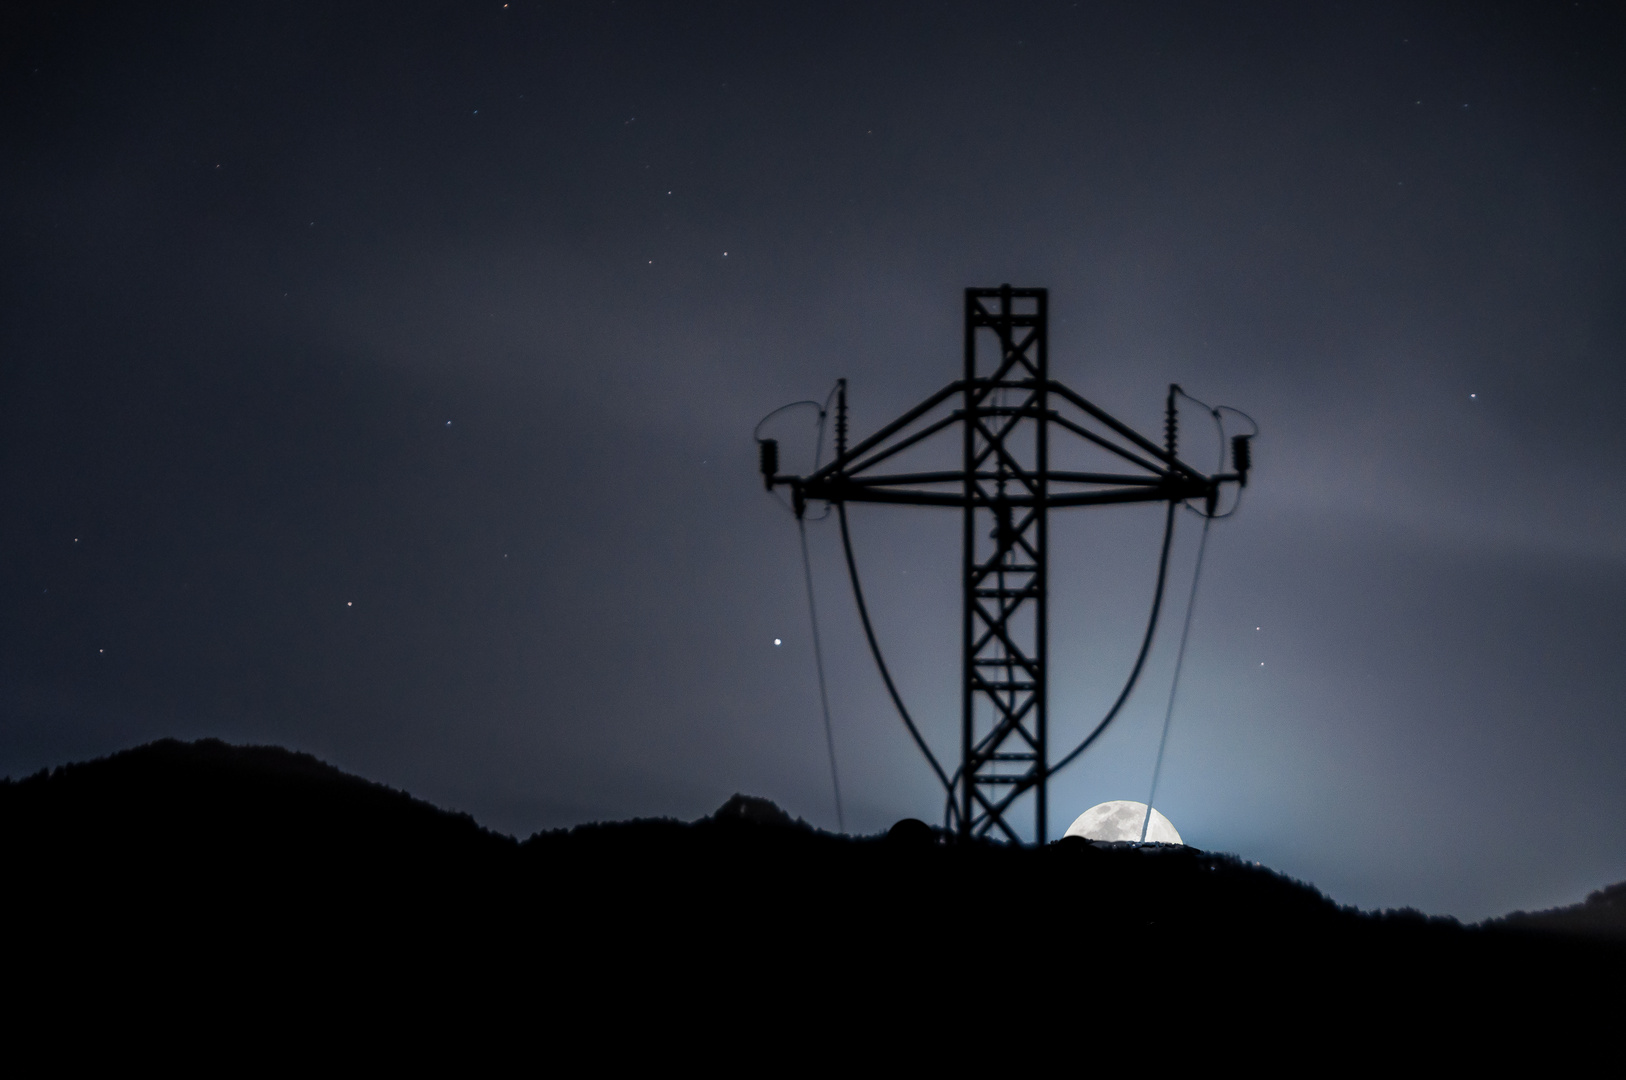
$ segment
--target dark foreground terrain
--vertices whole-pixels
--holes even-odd
[[[1622,917],[1618,886],[1573,909],[1472,927],[1410,913],[1365,914],[1337,906],[1310,887],[1232,857],[1186,848],[1061,842],[1039,849],[951,845],[920,823],[902,823],[886,836],[848,839],[808,829],[763,800],[737,797],[702,822],[644,821],[578,827],[517,840],[283,749],[166,741],[0,785],[0,825],[10,985],[32,987],[35,1007],[89,1012],[161,1007],[183,1016],[220,1009],[356,1017],[381,1009],[485,1009],[548,1017],[669,1015],[878,1017],[883,1026],[933,1024],[938,1038],[991,1009],[1021,1027],[1041,1015],[1088,1030],[1134,1023],[1149,1010],[1192,1020],[1235,1013],[1273,1024],[1310,1014],[1438,1024],[1447,1015],[1532,1017],[1550,1008],[1576,1022],[1589,1004],[1619,1003]]]

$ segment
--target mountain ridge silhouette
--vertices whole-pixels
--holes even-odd
[[[114,983],[162,972],[253,999],[280,987],[321,996],[362,985],[371,1002],[389,1000],[422,985],[503,985],[524,971],[597,997],[623,995],[630,984],[683,999],[847,971],[857,993],[926,1002],[969,968],[1041,983],[1068,969],[1133,987],[1169,969],[1195,985],[1218,978],[1265,980],[1279,1007],[1304,1008],[1328,995],[1346,1002],[1375,979],[1403,996],[1442,992],[1477,1001],[1522,983],[1605,978],[1626,955],[1618,940],[1558,917],[1519,914],[1477,928],[1411,911],[1364,913],[1337,904],[1310,886],[1234,857],[1175,846],[1097,843],[1073,837],[1039,848],[952,844],[944,834],[909,818],[879,837],[838,837],[793,818],[767,799],[740,794],[698,822],[656,819],[591,824],[536,833],[522,841],[302,754],[277,748],[166,740],[0,783],[0,863],[9,869],[3,897],[17,934],[13,970],[46,985],[86,970]],[[1315,995],[1282,997],[1286,986],[1315,987]],[[1040,935],[1006,941],[1014,924]],[[1614,905],[1620,887],[1600,891]]]
[[[350,774],[311,755],[275,746],[230,744],[217,739],[162,739],[88,761],[63,764],[18,779],[0,778],[0,841],[11,855],[45,853],[41,843],[83,843],[95,853],[152,856],[184,844],[266,845],[256,854],[319,858],[341,847],[347,859],[367,861],[354,844],[374,844],[374,853],[405,857],[448,856],[508,858],[567,851],[587,840],[630,830],[649,832],[666,841],[694,828],[721,827],[799,829],[808,844],[869,844],[886,839],[890,849],[948,846],[945,833],[908,818],[880,837],[844,837],[819,831],[763,797],[736,793],[711,815],[690,824],[667,818],[598,823],[538,832],[523,841],[485,828],[467,813],[446,810],[397,789]],[[1626,885],[1626,881],[1597,890],[1581,903],[1537,912],[1518,911],[1486,921],[1483,926],[1626,938]],[[1201,857],[1284,881],[1340,914],[1455,924],[1455,920],[1406,910],[1364,913],[1337,905],[1310,886],[1229,856],[1201,852]],[[1158,846],[1086,842],[1093,852],[1140,851],[1142,858],[1158,858]],[[225,845],[212,851],[215,858],[229,858],[232,852]],[[1075,845],[1072,838],[1051,847]]]

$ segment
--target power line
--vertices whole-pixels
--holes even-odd
[[[889,694],[905,726],[949,795],[952,803],[953,784],[915,725],[898,692],[883,657],[871,623],[861,586],[851,543],[844,503],[837,503],[836,507],[849,574],[858,611],[871,651]]]
[[[1186,649],[1209,530],[1214,517],[1205,516],[1188,604],[1178,650],[1165,717],[1140,839],[1143,843],[1146,838],[1168,737],[1184,655]]]
[[[1159,559],[1157,579],[1147,629],[1133,667],[1117,699],[1099,723],[1081,742],[1048,770],[1053,773],[1063,768],[1085,751],[1106,729],[1119,713],[1136,685],[1145,663],[1158,625],[1165,590],[1170,553],[1175,522],[1176,502],[1169,502],[1164,533]]]
[[[823,663],[808,545],[804,519],[798,516],[797,520],[808,600],[814,650],[835,805],[839,831],[845,832],[844,819],[826,683],[825,669]]]

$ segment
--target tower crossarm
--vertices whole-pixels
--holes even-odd
[[[1229,476],[1152,478],[1089,473],[1062,472],[1030,473],[1029,478],[1050,485],[1091,485],[1087,490],[1051,490],[1043,499],[1030,493],[1017,492],[1000,495],[964,494],[966,482],[998,482],[996,473],[953,471],[864,476],[832,475],[820,478],[774,476],[774,484],[788,486],[805,500],[829,502],[858,502],[955,507],[1004,505],[1014,507],[1048,506],[1055,507],[1203,499]],[[935,489],[937,485],[961,487],[960,491]]]

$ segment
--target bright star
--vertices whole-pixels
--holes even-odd
[[[776,647],[781,645],[782,643],[780,638],[773,639],[773,643]]]

